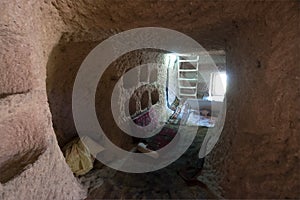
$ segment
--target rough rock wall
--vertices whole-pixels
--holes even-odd
[[[189,1],[183,0],[127,0],[123,1],[115,0],[101,0],[103,1],[93,0],[89,1],[81,0],[76,1],[70,0],[53,1],[53,5],[59,10],[65,24],[72,30],[78,32],[93,32],[96,37],[105,32],[109,32],[114,31],[119,32],[133,28],[146,27],[161,27],[170,28],[184,33],[197,40],[201,39],[201,45],[215,49],[224,47],[224,38],[227,33],[230,34],[232,19],[238,17],[242,14],[241,10],[246,9],[247,4],[238,3],[234,1],[225,2],[190,0]]]
[[[0,186],[0,193],[4,199],[54,199],[78,199],[82,191],[64,162],[51,126],[45,83],[46,65],[52,48],[58,43],[61,31],[83,37],[86,32],[91,33],[97,39],[89,41],[100,41],[111,34],[132,28],[148,26],[156,26],[174,29],[187,34],[197,40],[205,47],[213,49],[222,49],[227,45],[228,64],[227,69],[229,73],[227,122],[219,144],[209,159],[218,172],[220,184],[223,188],[225,197],[299,197],[299,177],[295,171],[299,165],[299,154],[295,148],[299,146],[299,135],[295,135],[299,125],[297,102],[297,87],[299,80],[297,68],[299,62],[296,55],[299,51],[299,38],[299,1],[246,1],[187,1],[183,0],[171,1],[104,1],[75,1],[71,0],[59,1],[9,1],[5,0],[0,2],[1,56],[0,106],[1,140],[0,156],[1,168],[17,152],[26,156],[27,162],[31,163],[40,155],[34,165],[28,165],[20,175]],[[22,137],[22,142],[11,145],[11,134]],[[34,148],[38,154],[29,155],[22,153]],[[12,148],[12,153],[4,152],[8,148]],[[34,139],[32,135],[40,135],[45,134]]]
[[[47,65],[47,77],[46,81],[47,85],[47,92],[50,109],[52,115],[53,127],[57,137],[58,142],[61,147],[63,146],[73,138],[77,136],[75,127],[73,119],[72,108],[72,94],[73,86],[76,76],[76,74],[82,62],[87,55],[97,44],[97,42],[81,41],[64,42],[60,41],[53,49],[49,57]]]
[[[164,83],[165,79],[162,79],[161,73],[167,73],[163,71],[164,53],[151,50],[141,50],[130,52],[120,57],[107,68],[99,82],[96,95],[96,109],[99,121],[104,131],[112,141],[121,147],[130,148],[132,142],[131,138],[122,132],[115,123],[111,111],[111,95],[116,83],[120,80],[125,89],[120,92],[118,103],[121,106],[125,106],[125,97],[129,100],[131,96],[130,109],[133,114],[152,105],[151,93],[155,97],[154,91],[157,90],[159,96],[152,99],[158,98],[162,104],[163,102],[164,90],[160,83]],[[57,136],[59,145],[63,146],[73,138],[77,136],[77,132],[74,124],[72,112],[72,95],[73,85],[78,71],[81,64],[90,51],[104,39],[100,38],[94,38],[92,34],[85,34],[82,38],[79,36],[65,33],[57,46],[52,51],[47,66],[47,88],[48,98],[53,120],[53,126]],[[139,70],[134,81],[125,81],[121,78],[127,71],[135,67],[143,64],[152,62],[161,63],[160,68],[156,70],[152,65]],[[135,91],[138,87],[136,84],[141,81],[143,84],[150,83],[146,86],[142,87]],[[108,37],[113,33],[103,33],[102,38]],[[122,117],[126,117],[125,113]],[[148,97],[146,100],[146,94]]]
[[[168,98],[169,104],[173,104],[172,103],[175,99],[176,96],[180,96],[178,94],[178,77],[177,79],[178,73],[178,66],[177,62],[172,60],[172,64],[170,60],[168,65],[169,69],[169,79],[167,87],[168,87]]]
[[[157,90],[159,95],[160,104],[164,105],[164,89],[163,85],[165,82],[164,76],[160,76],[166,73],[164,64],[164,53],[146,50],[130,52],[118,58],[104,73],[98,85],[96,96],[96,110],[99,122],[104,132],[115,144],[128,150],[133,147],[132,138],[120,130],[120,128],[116,125],[115,121],[121,121],[129,117],[129,113],[120,113],[117,119],[113,118],[110,105],[111,103],[115,103],[117,107],[123,107],[129,104],[131,98],[136,103],[130,102],[135,105],[135,111],[138,112],[147,107],[151,106],[150,101],[150,92]],[[140,65],[146,64],[148,63],[158,63],[157,68],[151,66],[147,66],[144,68],[138,69],[136,75],[133,79],[125,80],[122,76],[131,69]],[[121,84],[118,93],[119,99],[115,102],[111,102],[111,95],[116,83],[120,78]]]
[[[0,146],[0,199],[79,199],[84,197],[85,192],[74,177],[71,171],[65,162],[56,140],[52,127],[51,117],[47,101],[47,97],[45,84],[46,72],[46,65],[50,51],[59,38],[62,25],[59,15],[52,5],[47,1],[1,1],[0,6],[0,57],[1,63],[0,72],[1,76],[0,87],[0,133],[1,137]]]
[[[228,41],[227,50],[227,72],[228,76],[227,103],[227,114],[225,126],[219,142],[213,153],[209,156],[210,162],[218,172],[225,198],[299,198],[300,194],[299,159],[299,143],[300,139],[299,130],[299,63],[299,37],[300,33],[299,24],[299,2],[273,2],[262,12],[254,13],[255,19],[248,23],[236,22],[236,35]]]

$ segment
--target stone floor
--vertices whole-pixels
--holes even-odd
[[[96,166],[99,169],[94,169],[85,176],[80,178],[81,182],[89,189],[89,194],[86,200],[105,199],[200,199],[215,198],[215,196],[207,189],[196,186],[187,186],[185,182],[178,175],[178,170],[187,165],[192,165],[196,159],[202,142],[206,133],[207,128],[199,128],[197,135],[193,143],[187,151],[176,161],[170,165],[160,170],[153,172],[141,174],[134,174],[126,173],[114,170],[102,165],[102,167]]]

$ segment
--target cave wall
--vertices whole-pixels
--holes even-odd
[[[300,194],[299,159],[299,102],[299,69],[299,3],[289,4],[277,2],[272,4],[260,14],[256,13],[256,18],[252,22],[244,23],[236,22],[236,35],[229,40],[226,48],[228,81],[227,96],[227,113],[225,125],[219,144],[209,156],[209,161],[218,171],[219,182],[226,198],[299,198]]]
[[[98,120],[104,132],[108,137],[112,141],[117,145],[126,149],[129,150],[135,146],[133,143],[132,138],[122,131],[115,122],[116,121],[121,123],[124,119],[129,118],[131,114],[134,115],[152,106],[152,98],[155,95],[155,90],[158,95],[158,104],[162,105],[166,104],[164,99],[165,95],[165,80],[166,68],[164,64],[164,53],[148,50],[139,50],[130,52],[120,57],[107,68],[98,84],[95,101]],[[116,107],[123,108],[131,105],[129,113],[121,112],[114,120],[111,109],[111,104]],[[131,79],[125,80],[123,76],[128,71],[137,66],[136,76]],[[121,83],[117,90],[118,97],[116,102],[111,102],[111,95],[118,80]],[[140,68],[138,66],[151,62],[157,63],[157,66],[148,65],[144,67]]]
[[[176,59],[175,61],[171,60],[168,63],[168,74],[169,72],[168,79],[169,77],[167,88],[168,86],[168,101],[170,105],[171,105],[173,101],[174,101],[176,96],[180,96],[178,94],[178,83],[177,78],[178,74],[177,65]],[[172,61],[174,62],[171,62]]]
[[[0,199],[80,199],[85,196],[85,192],[72,174],[70,169],[65,162],[64,158],[57,144],[56,138],[52,128],[51,116],[48,104],[45,84],[46,72],[46,64],[51,50],[60,37],[60,33],[63,29],[58,12],[48,1],[0,1],[0,60],[1,64],[0,71],[1,76],[0,87],[0,133],[1,137],[0,146]]]
[[[0,169],[10,169],[16,162],[25,161],[16,168],[1,174],[0,197],[6,199],[82,199],[84,192],[65,163],[52,127],[52,119],[47,101],[46,82],[46,67],[52,61],[53,51],[63,39],[76,48],[76,43],[85,38],[88,33],[91,42],[100,41],[113,34],[136,27],[155,26],[174,29],[185,33],[198,41],[207,49],[226,49],[227,61],[227,70],[229,78],[227,99],[228,105],[226,123],[219,143],[207,159],[216,174],[220,189],[226,198],[282,198],[286,197],[299,198],[299,176],[297,172],[299,165],[299,126],[299,109],[297,105],[299,94],[299,1],[292,1],[185,1],[100,1],[66,0],[62,1],[48,0],[43,1],[3,0],[0,4],[0,57],[1,63],[0,72],[1,76],[0,87],[0,133],[2,137],[0,143]],[[95,44],[87,44],[86,52]]]
[[[109,65],[100,80],[97,89],[95,101],[95,105],[99,123],[106,134],[115,144],[126,149],[132,148],[132,139],[118,128],[112,115],[111,108],[111,96],[114,88],[117,82],[121,82],[118,101],[114,103],[123,108],[126,103],[130,105],[129,110],[132,113],[120,113],[121,120],[150,107],[154,103],[164,104],[164,88],[165,80],[164,53],[146,49],[126,53]],[[47,66],[47,89],[48,99],[53,121],[53,127],[57,137],[60,146],[62,147],[68,142],[78,136],[73,119],[72,108],[72,94],[73,86],[76,76],[81,64],[90,51],[101,42],[93,38],[90,34],[86,34],[82,39],[77,35],[65,33],[62,37],[59,43],[52,51]],[[149,65],[137,70],[136,79],[124,81],[122,77],[130,69],[151,62],[158,63],[158,67]],[[105,38],[111,35],[106,33]]]

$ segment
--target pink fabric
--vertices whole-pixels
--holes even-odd
[[[159,127],[159,122],[158,117],[160,113],[156,113],[158,112],[154,109],[153,110],[153,105],[148,111],[143,113],[139,115],[133,120],[136,125],[140,126],[141,132],[143,132],[146,134],[152,133],[154,131]]]

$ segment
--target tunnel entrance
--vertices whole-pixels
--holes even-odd
[[[0,130],[1,134],[0,157],[0,198],[5,199],[81,199],[86,198],[86,193],[72,173],[62,153],[68,144],[76,139],[79,141],[72,114],[72,97],[73,82],[80,64],[86,56],[95,46],[108,37],[127,30],[142,27],[165,27],[188,35],[210,50],[226,50],[228,68],[226,74],[208,74],[208,85],[198,78],[195,85],[196,71],[180,57],[182,66],[179,73],[165,70],[170,66],[137,71],[137,79],[149,81],[144,87],[132,88],[132,81],[125,80],[121,77],[133,67],[147,61],[147,56],[140,52],[133,52],[114,62],[99,82],[96,98],[96,107],[99,121],[112,142],[121,149],[128,151],[154,152],[150,159],[156,159],[156,149],[164,145],[157,145],[157,138],[149,141],[131,137],[118,128],[111,113],[111,92],[113,87],[119,80],[125,89],[120,90],[121,98],[114,107],[129,105],[129,112],[120,112],[120,118],[135,121],[140,128],[147,128],[152,131],[151,123],[162,124],[166,138],[171,138],[178,135],[176,124],[185,112],[184,102],[181,96],[190,96],[191,100],[187,109],[191,111],[189,116],[208,118],[212,119],[219,113],[213,113],[208,109],[195,109],[195,105],[209,106],[211,102],[222,100],[225,91],[220,86],[228,76],[229,89],[226,93],[228,105],[224,130],[216,147],[205,159],[204,167],[199,179],[214,192],[221,191],[224,198],[300,198],[299,157],[299,87],[299,55],[299,1],[292,0],[282,1],[200,1],[196,0],[182,1],[178,0],[124,1],[115,0],[91,1],[54,0],[38,1],[1,1],[0,71]],[[187,187],[184,178],[190,170],[180,170],[193,165],[198,159],[199,145],[204,140],[197,136],[190,149],[175,162],[164,169],[140,175],[123,173],[113,170],[94,160],[89,154],[90,169],[76,177],[89,189],[89,199],[97,198],[206,198],[211,194],[201,186]],[[180,55],[173,55],[180,52],[156,52],[148,61],[166,63],[174,63]],[[199,136],[214,128],[198,128],[200,121],[195,122]],[[168,86],[158,86],[165,83],[168,75],[170,80]],[[99,147],[99,153],[105,152],[105,148]],[[107,156],[114,162],[113,154]],[[94,138],[85,138],[92,143]],[[159,138],[165,144],[169,141]],[[150,117],[159,112],[158,117]],[[159,130],[156,135],[163,136]],[[168,34],[162,41],[169,38]],[[189,60],[199,60],[194,57]],[[173,44],[178,45],[179,40]]]
[[[189,57],[151,49],[145,49],[131,52],[122,56],[112,63],[104,73],[99,82],[96,95],[96,108],[99,122],[108,137],[113,143],[126,150],[143,153],[153,152],[152,157],[156,158],[155,150],[162,148],[170,142],[176,134],[181,120],[185,125],[199,127],[197,135],[189,150],[176,161],[167,167],[157,171],[140,175],[123,173],[109,168],[96,160],[93,163],[93,168],[88,170],[84,175],[75,174],[83,185],[90,190],[89,194],[91,198],[186,198],[210,198],[218,196],[217,186],[212,177],[206,178],[213,175],[211,167],[206,165],[200,184],[190,187],[187,186],[183,178],[178,175],[178,171],[197,165],[199,150],[208,129],[213,127],[219,113],[211,113],[211,102],[223,102],[226,88],[224,76],[226,76],[225,52],[221,50],[209,52],[219,73],[211,71],[210,66],[200,52],[196,65],[191,62]],[[72,113],[72,91],[76,74],[82,62],[87,55],[100,41],[91,41],[69,42],[62,40],[52,51],[47,67],[47,91],[50,108],[52,114],[53,126],[60,146],[65,156],[65,146],[78,137],[76,129],[74,125]],[[147,139],[140,139],[126,135],[114,122],[110,107],[112,90],[118,81],[131,69],[140,64],[158,62],[157,68],[147,67],[137,72],[138,80],[142,85],[136,89],[134,80],[122,80],[123,91],[120,95],[120,104],[129,106],[128,113],[121,114],[124,118],[129,117],[140,127],[146,127],[151,122],[156,124],[146,130],[157,134]],[[131,192],[125,195],[121,188],[130,188]],[[156,127],[163,124],[163,129],[157,131]],[[122,100],[125,95],[129,97],[127,101]],[[201,185],[204,181],[209,187]],[[172,183],[172,189],[168,186]]]

